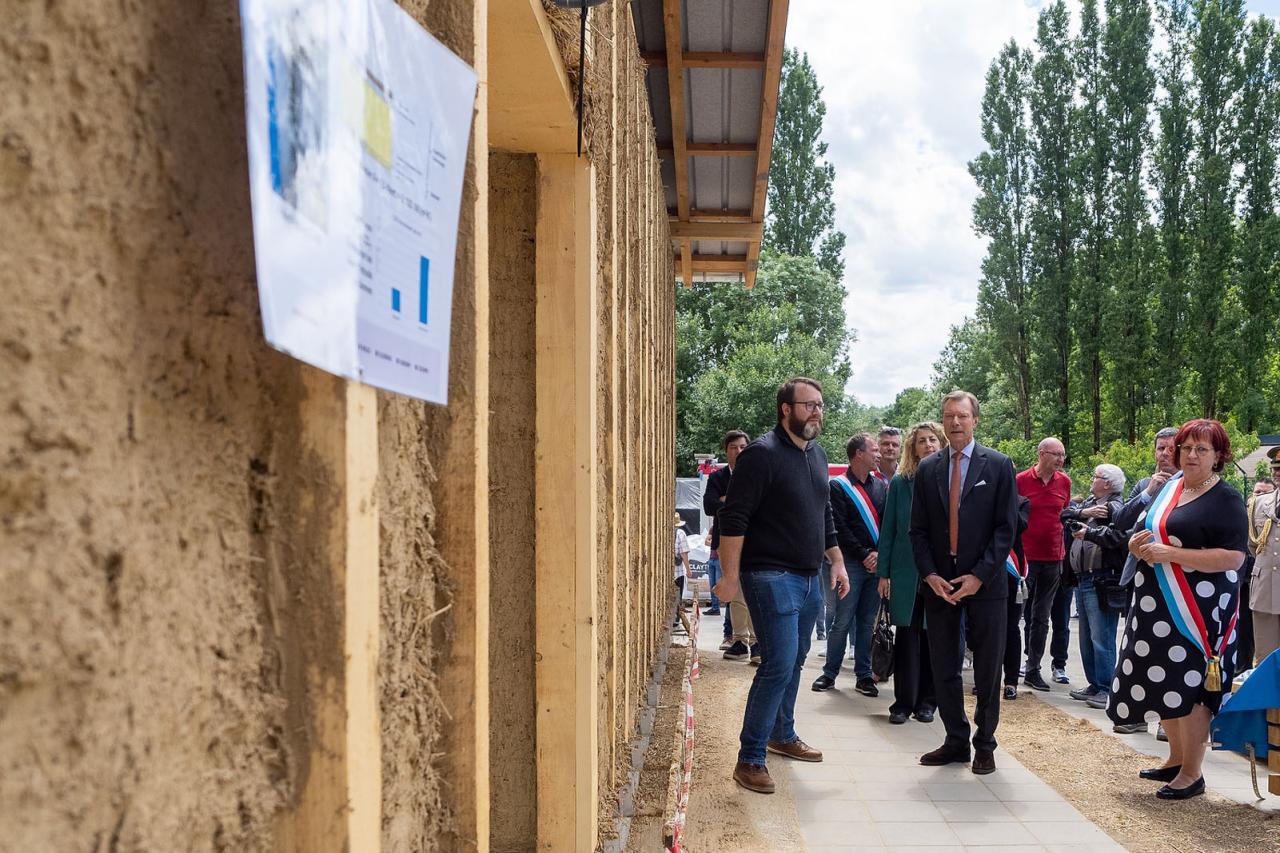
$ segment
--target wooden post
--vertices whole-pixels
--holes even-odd
[[[624,219],[621,214],[619,178],[619,95],[626,90],[620,83],[622,38],[630,35],[624,15],[625,4],[616,2],[612,5],[610,99],[611,124],[609,166],[611,242],[608,248],[610,269],[607,356],[606,372],[611,389],[604,463],[609,471],[609,493],[603,497],[607,507],[609,521],[606,559],[608,563],[607,603],[609,610],[609,653],[607,730],[610,738],[608,786],[615,791],[620,782],[618,770],[629,732],[619,730],[620,689],[623,651],[619,624],[620,606],[625,607],[625,602],[620,602],[620,498],[621,483],[625,473],[619,468],[620,384],[619,355],[619,300],[624,291],[620,277],[622,262],[619,247],[626,238]]]
[[[473,67],[479,78],[460,216],[453,299],[448,407],[426,406],[424,419],[433,438],[432,458],[437,476],[435,540],[445,564],[445,581],[452,594],[449,611],[432,624],[440,648],[447,650],[438,663],[440,699],[449,717],[438,747],[443,778],[447,780],[452,818],[440,842],[441,849],[488,851],[490,835],[489,742],[489,578],[489,226],[488,217],[489,87],[488,0],[475,0],[470,15],[453,14],[446,3],[429,4],[423,13],[427,28]]]
[[[591,850],[595,847],[597,819],[597,671],[595,610],[597,589],[596,484],[596,233],[594,171],[588,162],[569,155],[539,155],[537,234],[535,491],[536,495],[536,686],[537,718],[538,848],[546,850]]]
[[[275,848],[282,851],[350,851],[354,853],[378,853],[381,840],[381,735],[378,710],[377,661],[379,634],[379,534],[375,488],[378,466],[376,392],[371,388],[307,368],[303,375],[308,395],[302,405],[300,444],[327,466],[335,501],[318,503],[317,511],[332,515],[317,527],[329,531],[326,546],[342,633],[330,639],[337,648],[318,659],[343,661],[341,672],[325,672],[325,666],[309,666],[306,675],[309,693],[313,698],[309,723],[312,736],[308,775],[295,808],[282,816]]]
[[[1268,735],[1268,768],[1269,772],[1268,787],[1269,793],[1280,796],[1280,709],[1267,709]]]

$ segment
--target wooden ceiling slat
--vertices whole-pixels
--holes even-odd
[[[756,169],[752,208],[753,221],[763,221],[767,191],[770,162],[776,119],[785,32],[788,13],[789,0],[770,0],[768,26],[766,38],[766,58],[762,88],[761,120],[756,159]],[[760,249],[759,242],[749,245],[745,283],[748,289],[754,287]]]
[[[683,52],[681,56],[682,64],[687,67],[737,69],[764,69],[766,62],[765,54],[734,52]],[[646,51],[642,53],[642,58],[648,67],[664,67],[668,64],[666,51]]]
[[[686,149],[687,137],[685,118],[684,70],[682,59],[682,39],[681,0],[663,0],[664,25],[668,62],[668,79],[673,145],[673,159],[676,183],[677,213],[680,220],[688,222],[690,209],[689,198],[688,161]]]
[[[717,223],[672,221],[670,225],[672,239],[738,241],[759,241],[762,236],[763,224],[758,222],[738,223]]]

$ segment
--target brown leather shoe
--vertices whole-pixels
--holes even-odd
[[[972,767],[972,772],[977,775],[984,775],[992,773],[996,768],[994,760],[993,751],[979,749],[975,751]]]
[[[757,793],[772,794],[775,790],[775,785],[765,765],[737,762],[733,774],[734,781],[743,788]]]
[[[770,741],[767,745],[767,751],[800,761],[813,762],[821,762],[823,758],[822,752],[814,748],[797,738],[798,739],[790,743],[781,743]]]
[[[919,763],[925,766],[939,766],[951,763],[969,763],[970,755],[967,749],[958,749],[945,745],[921,756]]]

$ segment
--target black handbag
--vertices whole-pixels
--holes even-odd
[[[892,676],[894,669],[894,633],[889,614],[889,600],[885,597],[882,601],[873,630],[871,650],[871,663],[872,673],[876,680],[882,682],[886,681]]]
[[[1093,581],[1100,605],[1105,609],[1115,612],[1122,612],[1128,607],[1131,591],[1130,585],[1120,585],[1120,575],[1113,573],[1095,573]]]

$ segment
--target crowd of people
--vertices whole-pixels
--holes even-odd
[[[1087,487],[1074,493],[1061,440],[1048,436],[1038,444],[1036,463],[1020,472],[1006,456],[975,441],[981,405],[969,392],[955,391],[942,398],[941,421],[851,436],[846,443],[847,470],[832,478],[818,438],[823,424],[822,387],[799,376],[778,388],[776,428],[753,442],[740,430],[724,436],[726,465],[708,477],[704,510],[713,518],[710,564],[712,598],[706,615],[724,615],[724,657],[757,665],[747,702],[733,777],[744,789],[772,793],[766,753],[819,762],[823,753],[798,737],[794,708],[803,665],[816,635],[823,671],[810,685],[814,692],[830,691],[851,662],[854,691],[875,697],[880,689],[872,671],[873,628],[882,606],[894,627],[891,724],[943,722],[943,744],[919,758],[925,766],[971,761],[974,774],[993,773],[1001,702],[1018,700],[1020,685],[1039,692],[1060,689],[1108,717],[1116,732],[1134,734],[1158,722],[1157,737],[1169,743],[1169,759],[1139,775],[1164,784],[1155,796],[1176,801],[1204,792],[1202,768],[1210,722],[1236,672],[1247,669],[1280,647],[1280,455],[1272,454],[1272,481],[1257,482],[1247,502],[1220,474],[1232,458],[1228,435],[1219,422],[1202,418],[1156,433],[1154,471],[1126,492],[1126,474],[1115,464],[1098,464]],[[1084,684],[1072,684],[1067,672],[1072,604]],[[964,669],[971,669],[976,708],[972,727],[963,703]],[[677,577],[687,569],[677,544]]]

